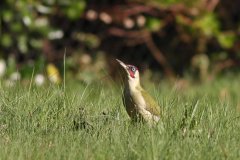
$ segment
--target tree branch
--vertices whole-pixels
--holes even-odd
[[[175,73],[171,67],[167,60],[159,49],[158,49],[153,40],[150,32],[146,30],[142,29],[144,30],[141,30],[142,35],[145,42],[150,51],[155,58],[158,62],[158,63],[162,65],[167,76],[170,80],[171,81],[173,82],[175,79]]]

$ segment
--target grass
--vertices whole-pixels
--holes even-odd
[[[59,87],[50,84],[48,87],[40,87],[33,84],[28,87],[23,87],[17,82],[14,86],[10,87],[1,84],[0,91],[0,101],[1,105],[0,118],[0,159],[239,159],[240,157],[240,124],[239,114],[240,92],[239,75],[227,75],[210,83],[195,85],[190,85],[180,90],[176,90],[174,86],[170,86],[166,82],[156,85],[150,83],[144,83],[144,87],[154,98],[164,111],[167,118],[162,120],[162,125],[154,126],[150,128],[147,124],[141,124],[131,123],[125,110],[122,104],[121,92],[110,80],[108,85],[100,83],[87,85],[83,83],[79,83],[73,82],[67,79],[66,87]]]

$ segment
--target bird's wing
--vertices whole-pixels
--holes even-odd
[[[159,107],[154,99],[140,86],[138,86],[137,89],[138,90],[140,91],[145,101],[146,105],[146,110],[147,110],[153,114],[153,115],[160,116],[160,107]]]

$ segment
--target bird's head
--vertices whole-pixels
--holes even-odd
[[[121,61],[117,59],[116,59],[124,69],[125,70],[129,81],[132,81],[140,83],[139,82],[139,72],[137,68],[138,67],[136,67],[132,65],[127,65],[125,64]]]

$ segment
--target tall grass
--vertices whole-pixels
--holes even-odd
[[[111,84],[107,85],[100,83],[87,85],[83,83],[77,83],[66,79],[66,83],[63,88],[51,84],[47,87],[40,87],[32,84],[27,87],[23,87],[17,81],[14,86],[9,87],[2,84],[0,90],[0,101],[1,105],[0,118],[0,159],[240,159],[240,126],[239,111],[240,95],[239,91],[240,87],[239,76],[230,75],[229,77],[220,78],[211,83],[199,85],[189,85],[181,90],[176,90],[174,86],[169,86],[165,81],[158,85],[149,83],[144,83],[145,88],[157,101],[166,116],[162,121],[161,126],[156,126],[150,127],[146,124],[132,123],[129,118],[122,104],[121,91],[110,81]]]

